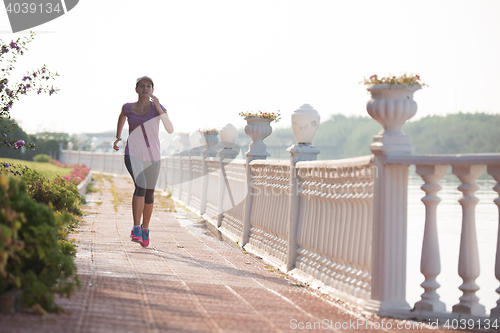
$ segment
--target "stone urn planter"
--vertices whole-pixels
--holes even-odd
[[[203,134],[202,133],[198,131],[194,131],[189,135],[189,139],[191,147],[189,151],[189,155],[192,156],[200,156],[202,149],[205,145],[206,141]]]
[[[174,148],[174,152],[173,153],[174,155],[178,155],[182,148],[182,143],[180,142],[181,138],[178,134],[172,141],[172,144]]]
[[[189,133],[179,133],[180,140],[178,141],[181,143],[182,147],[179,153],[180,155],[187,156],[190,148],[191,148],[190,145]]]
[[[417,108],[417,104],[413,99],[414,92],[422,88],[420,85],[413,85],[409,86],[385,84],[370,85],[367,89],[371,94],[371,98],[367,103],[367,110],[369,115],[383,126],[384,130],[380,134],[384,134],[390,136],[403,136],[404,134],[401,130],[402,125],[416,114]]]
[[[269,118],[257,117],[246,117],[244,118],[247,122],[247,125],[245,127],[245,133],[251,137],[252,141],[249,146],[249,150],[246,155],[260,156],[265,157],[270,156],[266,149],[266,145],[262,141],[272,133],[272,128],[270,124],[273,120]]]
[[[410,153],[414,150],[410,142],[410,138],[405,135],[401,129],[404,123],[415,115],[417,111],[417,104],[413,98],[414,92],[422,88],[417,84],[408,86],[396,84],[376,84],[367,86],[367,89],[371,94],[371,98],[367,103],[367,111],[369,115],[383,126],[383,130],[378,135],[374,136],[374,142],[371,146],[372,151],[381,149],[387,153],[391,152]]]
[[[203,133],[205,140],[205,148],[202,152],[203,157],[213,157],[217,156],[217,152],[214,148],[214,147],[218,142],[218,132],[212,131],[208,132],[203,132]]]

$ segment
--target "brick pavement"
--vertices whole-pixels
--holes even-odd
[[[93,193],[91,203],[85,209],[87,216],[76,233],[70,235],[78,244],[76,262],[83,287],[69,299],[58,299],[57,303],[67,310],[67,314],[50,314],[42,316],[26,313],[11,315],[0,315],[0,332],[10,333],[41,332],[276,332],[316,332],[320,331],[351,332],[402,332],[395,327],[412,323],[376,317],[368,317],[345,305],[298,284],[284,274],[275,271],[259,259],[209,234],[199,221],[187,219],[182,207],[178,207],[176,212],[171,212],[167,200],[157,195],[154,214],[151,223],[151,242],[148,249],[130,241],[132,218],[130,201],[134,186],[128,177],[94,176],[101,179],[95,185],[100,192]],[[307,323],[322,323],[322,328],[307,329]],[[434,330],[424,328],[403,331],[421,331],[444,332],[444,329]],[[343,323],[346,329],[334,329]]]

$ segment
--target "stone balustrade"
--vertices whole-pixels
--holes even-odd
[[[500,297],[494,309],[485,309],[476,293],[479,288],[476,283],[480,270],[475,218],[477,178],[486,172],[498,182],[492,190],[499,194],[494,202],[500,211],[500,154],[432,155],[427,156],[413,155],[410,140],[401,130],[402,124],[416,112],[416,103],[398,103],[398,99],[413,99],[413,89],[395,94],[378,94],[380,89],[394,88],[373,89],[368,108],[385,129],[375,136],[370,147],[373,155],[341,160],[315,161],[319,151],[308,142],[301,142],[289,148],[290,160],[266,160],[267,153],[263,139],[273,131],[261,124],[248,126],[247,132],[253,140],[245,160],[236,160],[231,149],[226,147],[215,154],[213,136],[205,150],[185,145],[172,156],[164,157],[157,187],[172,193],[172,198],[201,215],[225,237],[299,279],[313,283],[336,297],[380,315],[403,318],[436,319],[463,318],[477,320],[500,320]],[[457,272],[464,282],[459,288],[463,294],[453,307],[447,310],[439,295],[440,284],[435,280],[441,273],[440,245],[437,237],[440,181],[449,167],[462,184],[456,189],[464,195],[459,200],[462,211],[462,229]],[[425,226],[420,265],[423,278],[421,299],[413,305],[406,302],[407,200],[409,165],[416,165],[416,172],[424,180],[422,201],[426,211]],[[62,161],[68,163],[86,163],[94,170],[122,174],[126,173],[121,154],[111,154],[62,151]],[[500,282],[500,235],[499,231],[495,265],[495,276]],[[394,121],[388,118],[398,117],[395,106],[407,111]],[[396,100],[381,103],[382,98]],[[314,110],[308,105],[300,110]]]
[[[375,174],[372,162],[372,156],[358,158],[341,160],[300,162],[296,165],[298,184],[299,207],[296,224],[296,252],[290,263],[298,270],[323,282],[325,286],[329,286],[335,296],[362,306],[371,298],[371,253],[372,225],[373,185]]]
[[[405,211],[402,207],[391,203],[405,201],[404,195],[407,175],[399,178],[387,197],[375,199],[382,191],[375,189],[377,179],[380,184],[381,170],[375,165],[376,155],[348,159],[324,161],[300,161],[291,166],[291,162],[258,159],[247,163],[243,160],[223,159],[209,157],[176,155],[163,158],[157,187],[171,192],[173,198],[201,215],[226,238],[239,244],[296,277],[305,281],[315,280],[334,296],[383,315],[425,319],[444,318],[486,318],[485,310],[475,293],[479,287],[474,283],[480,272],[475,228],[476,178],[484,173],[491,175],[498,183],[492,190],[500,193],[500,154],[430,155],[390,154],[384,157],[383,168],[394,174],[392,167],[406,168],[415,164],[417,173],[424,180],[422,201],[426,208],[425,227],[420,266],[424,279],[421,300],[411,306],[405,302],[405,262],[401,264],[406,252],[405,227],[401,240],[389,246],[391,261],[380,263],[380,258],[374,258],[374,253],[382,251],[374,248],[375,244],[400,235],[406,220],[401,220],[391,227],[390,232],[374,229],[374,216],[381,207],[395,215],[394,210]],[[456,189],[464,194],[460,201],[463,210],[462,231],[459,259],[458,273],[464,281],[460,288],[463,294],[448,313],[439,295],[440,254],[437,233],[438,220],[436,212],[439,202],[439,181],[447,172],[449,166],[462,184]],[[62,150],[61,155],[63,163],[84,163],[96,171],[127,175],[121,153],[96,153]],[[395,300],[390,307],[384,307],[382,302],[374,297],[372,289],[376,289],[375,282],[386,286],[385,293],[378,294]],[[245,226],[245,203],[250,196],[246,176],[247,167],[250,171],[252,204],[249,210],[248,226]],[[495,277],[500,281],[500,250],[497,246]],[[500,297],[495,308],[489,309],[491,318],[500,318]],[[248,231],[248,241],[243,242],[245,227]],[[493,202],[500,207],[500,195]]]
[[[337,297],[362,305],[370,299],[371,270],[370,243],[371,238],[373,186],[375,174],[371,160],[372,156],[332,161],[318,161],[298,162],[295,167],[297,187],[296,194],[291,193],[290,161],[254,160],[247,164],[241,160],[228,160],[218,161],[212,157],[207,159],[208,167],[204,175],[198,175],[197,187],[202,188],[202,182],[207,182],[206,191],[202,192],[200,202],[206,201],[206,209],[181,199],[182,195],[176,188],[187,184],[170,183],[169,188],[173,197],[204,217],[227,238],[244,246],[246,250],[261,256],[284,271],[291,267],[297,277],[314,277],[336,292]],[[166,165],[176,166],[183,157],[171,156],[166,158]],[[245,181],[246,167],[250,169],[250,188]],[[291,197],[299,198],[298,206],[291,208]],[[296,239],[290,240],[290,227],[295,230]],[[173,169],[166,172],[173,174],[180,173]]]
[[[421,176],[425,183],[422,188],[426,195],[422,198],[426,211],[424,237],[423,241],[420,268],[426,280],[420,285],[424,290],[420,301],[415,304],[414,313],[420,318],[439,317],[439,313],[446,312],[445,304],[439,299],[439,283],[435,280],[440,273],[440,254],[437,233],[437,218],[436,211],[440,201],[438,194],[441,189],[438,182],[447,172],[449,166],[451,166],[451,172],[460,180],[461,185],[456,189],[464,194],[458,201],[462,208],[462,224],[460,246],[458,257],[458,273],[464,283],[458,287],[463,293],[458,302],[452,308],[452,314],[468,318],[479,318],[485,315],[486,310],[476,295],[479,288],[475,281],[480,275],[478,241],[476,230],[475,209],[479,199],[473,195],[480,187],[475,183],[479,176],[486,172],[496,180],[497,185],[492,189],[499,193],[500,188],[500,154],[464,154],[462,155],[433,155],[429,156],[415,155],[400,156],[396,155],[387,157],[385,162],[389,165],[415,165],[417,174]],[[497,239],[497,250],[495,266],[496,270],[496,277],[500,282],[500,233]],[[500,297],[497,306],[490,311],[490,317],[495,318],[500,318]],[[500,199],[496,198],[494,202],[499,207]],[[497,291],[500,295],[500,287]]]

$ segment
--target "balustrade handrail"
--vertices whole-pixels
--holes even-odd
[[[290,164],[291,163],[287,160],[254,160],[249,163],[251,165],[249,166],[260,165],[264,165],[272,167],[277,166],[289,166]]]
[[[223,158],[222,161],[225,164],[238,164],[243,165],[247,162],[245,160],[241,159]],[[215,160],[219,161],[220,160],[219,158],[215,158]]]
[[[326,168],[335,167],[345,167],[360,166],[369,164],[373,164],[374,155],[367,155],[365,156],[333,160],[325,160],[305,161],[297,162],[296,168],[319,168],[328,167]]]
[[[386,157],[386,164],[395,165],[471,165],[480,164],[487,165],[500,164],[500,154],[457,154],[423,155],[388,154]]]

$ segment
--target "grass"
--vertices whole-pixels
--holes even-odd
[[[93,185],[93,183],[92,185],[91,183],[87,185],[86,189],[86,193],[93,193],[97,192],[97,188],[96,190],[94,186]]]
[[[31,169],[41,173],[50,180],[54,179],[58,176],[69,175],[72,169],[70,168],[66,168],[60,167],[48,162],[38,162],[21,160],[17,159],[7,158],[0,157],[0,163],[8,163],[12,166],[16,166],[20,164],[20,165],[29,167]]]
[[[171,198],[170,200],[171,194],[170,195],[166,196],[161,195],[161,191],[157,190],[156,192],[155,190],[155,207],[159,207],[164,209],[167,211],[172,212],[176,212],[175,204]]]
[[[114,185],[113,181],[112,176],[108,175],[100,175],[99,181],[101,181],[104,179],[111,183],[111,192],[113,196],[113,200],[114,208],[115,212],[117,212],[117,205],[123,203],[123,200],[119,196],[115,186]]]

